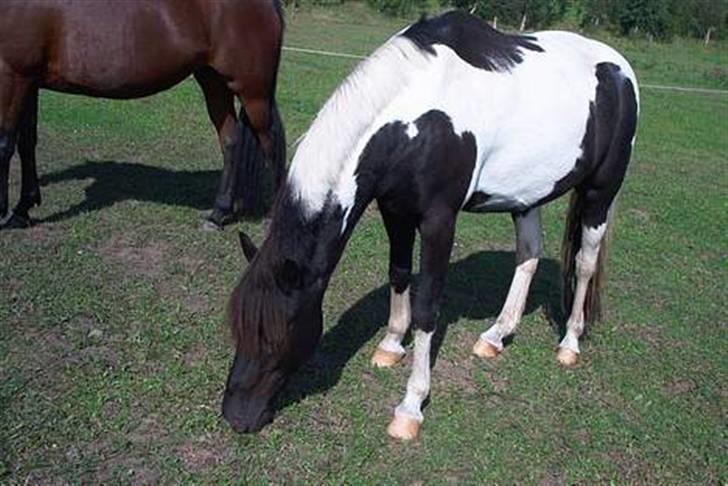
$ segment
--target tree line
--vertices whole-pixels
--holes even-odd
[[[512,28],[527,30],[541,29],[556,26],[569,26],[581,28],[607,28],[621,35],[639,35],[658,40],[667,40],[675,36],[702,38],[707,43],[716,38],[728,37],[728,0],[365,0],[375,9],[390,15],[409,16],[436,11],[449,7],[463,8],[489,21]],[[289,0],[296,3],[340,4],[348,0]]]

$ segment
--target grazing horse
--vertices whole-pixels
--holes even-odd
[[[638,111],[637,83],[633,71],[622,56],[603,44],[567,32],[543,32],[530,35],[509,35],[496,31],[480,19],[455,11],[419,21],[397,34],[360,65],[325,104],[297,149],[284,189],[279,192],[268,235],[258,252],[247,237],[242,238],[245,254],[254,257],[231,296],[228,314],[237,345],[223,400],[223,415],[237,431],[256,431],[272,418],[272,400],[298,365],[312,354],[322,332],[321,302],[331,276],[357,221],[370,202],[376,199],[389,240],[390,314],[387,331],[372,359],[374,366],[391,366],[403,357],[402,339],[411,323],[414,330],[413,368],[403,401],[396,407],[388,432],[397,439],[415,438],[423,418],[421,406],[430,391],[430,351],[459,211],[511,213],[516,226],[516,270],[503,310],[493,326],[481,335],[473,350],[478,356],[491,357],[502,351],[504,338],[515,331],[543,247],[539,207],[573,189],[564,242],[566,303],[571,311],[557,357],[565,365],[575,364],[585,322],[598,317],[598,278],[603,268],[604,240],[611,208],[623,180],[634,141]],[[415,293],[410,291],[414,237],[417,231],[421,237],[420,272]]]
[[[152,2],[104,0],[84,1],[30,0],[4,0],[0,5],[0,227],[22,227],[30,224],[29,209],[41,202],[36,166],[38,92],[39,88],[98,97],[125,99],[147,96],[170,88],[192,74],[203,91],[209,116],[217,131],[225,162],[214,206],[208,219],[216,228],[229,221],[233,213],[235,200],[242,191],[244,211],[254,210],[259,198],[257,184],[260,159],[265,155],[273,163],[276,183],[282,183],[285,175],[285,140],[274,97],[283,31],[283,18],[279,0],[158,0]],[[21,196],[14,210],[8,211],[8,170],[16,144],[22,167]],[[235,113],[235,97],[243,106],[238,117]]]

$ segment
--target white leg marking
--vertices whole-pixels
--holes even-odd
[[[9,209],[5,217],[1,219],[0,220],[0,226],[2,226],[9,222],[12,217],[13,217],[14,213],[12,209]]]
[[[571,313],[566,325],[566,333],[559,346],[562,350],[566,350],[579,354],[579,338],[583,332],[584,324],[584,314],[583,310],[588,284],[595,271],[601,242],[606,230],[606,223],[596,228],[583,227],[582,234],[582,246],[576,257],[576,271],[577,281]]]
[[[490,344],[495,347],[498,352],[502,351],[504,338],[514,333],[524,311],[530,285],[538,265],[538,258],[532,258],[522,263],[516,267],[515,273],[505,302],[501,312],[494,325],[485,332],[480,335],[480,340]]]
[[[401,344],[405,334],[410,324],[411,319],[410,288],[408,287],[400,294],[396,293],[394,288],[390,288],[390,312],[387,333],[378,346],[379,349],[390,352],[404,355],[405,351]]]
[[[407,384],[407,390],[404,400],[395,408],[395,416],[409,418],[421,423],[424,418],[421,412],[421,405],[428,395],[430,390],[430,357],[431,339],[434,332],[426,332],[416,329],[414,341],[414,355],[412,371]]]

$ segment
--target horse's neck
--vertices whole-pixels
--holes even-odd
[[[357,68],[337,89],[321,110],[298,147],[289,171],[289,181],[293,192],[302,202],[309,214],[320,212],[332,192],[343,206],[351,207],[354,203],[353,196],[356,191],[355,176],[359,155],[382,113],[404,92],[413,80],[419,79],[430,64],[427,58],[413,42],[396,35],[357,67]]]
[[[268,250],[276,253],[276,260],[291,259],[302,269],[307,281],[310,280],[325,287],[341,256],[347,241],[367,202],[362,199],[360,203],[350,208],[343,208],[332,196],[325,202],[320,210],[311,214],[298,196],[297,198],[287,186],[275,208],[268,244],[272,247]]]

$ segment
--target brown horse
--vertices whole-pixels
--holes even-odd
[[[37,134],[38,89],[44,88],[60,92],[119,99],[140,98],[168,89],[193,74],[204,94],[210,118],[217,131],[224,159],[224,166],[213,210],[207,218],[217,227],[231,219],[235,199],[242,193],[242,210],[252,210],[259,198],[257,187],[259,161],[269,157],[274,169],[276,186],[283,180],[285,168],[285,139],[274,96],[283,32],[283,18],[279,0],[157,0],[153,2],[106,0],[83,1],[63,0],[3,0],[0,4],[0,227],[22,227],[30,224],[29,209],[41,202],[35,157]],[[17,146],[22,167],[21,196],[14,210],[8,211],[8,179],[10,160]],[[236,117],[234,102],[236,96],[243,108]]]

